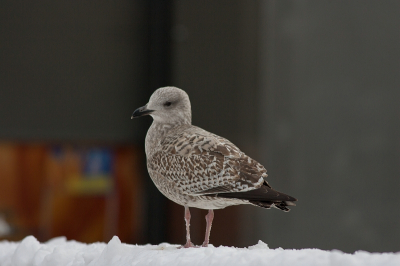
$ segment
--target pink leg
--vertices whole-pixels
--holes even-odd
[[[186,243],[183,247],[184,248],[195,247],[193,243],[191,242],[190,237],[190,222],[191,216],[190,212],[189,207],[185,206],[185,214],[186,230],[186,238],[187,242]]]
[[[205,239],[202,245],[203,247],[207,247],[209,243],[210,232],[211,230],[212,222],[214,217],[214,213],[212,209],[208,211],[208,213],[205,218],[206,218],[206,224],[207,222],[206,228]]]

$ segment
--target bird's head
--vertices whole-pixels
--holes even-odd
[[[146,105],[139,108],[134,111],[131,117],[132,119],[140,116],[149,115],[153,117],[156,122],[172,124],[191,124],[191,106],[190,102],[189,97],[186,92],[178,88],[174,87],[163,87],[156,90],[151,96],[149,101]]]

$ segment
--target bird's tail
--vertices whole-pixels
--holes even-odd
[[[293,197],[283,193],[276,191],[268,186],[264,185],[257,189],[243,192],[221,193],[217,194],[217,197],[228,198],[233,198],[247,200],[250,204],[264,208],[268,208],[275,207],[286,212],[290,210],[287,206],[297,206],[294,202],[298,200]]]

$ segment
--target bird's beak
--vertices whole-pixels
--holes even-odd
[[[147,105],[143,106],[139,108],[134,111],[131,117],[131,119],[138,117],[145,116],[143,115],[148,115],[154,111],[154,110],[147,109]]]

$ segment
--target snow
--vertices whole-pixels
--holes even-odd
[[[304,265],[311,266],[316,265],[321,266],[328,265],[332,266],[359,265],[367,266],[371,265],[400,266],[400,253],[371,253],[363,251],[358,251],[353,254],[348,254],[337,250],[327,251],[316,249],[310,249],[292,250],[279,248],[271,249],[261,241],[256,245],[245,248],[226,247],[222,246],[218,247],[179,249],[179,245],[173,245],[165,243],[157,245],[131,245],[122,243],[116,235],[107,244],[103,243],[86,244],[75,241],[67,241],[65,237],[55,238],[45,243],[39,243],[35,237],[29,236],[19,242],[0,241],[0,266],[36,266],[40,265],[47,266],[75,266],[94,265],[98,266],[149,265],[192,265],[213,265],[224,266],[248,265],[289,266]]]

